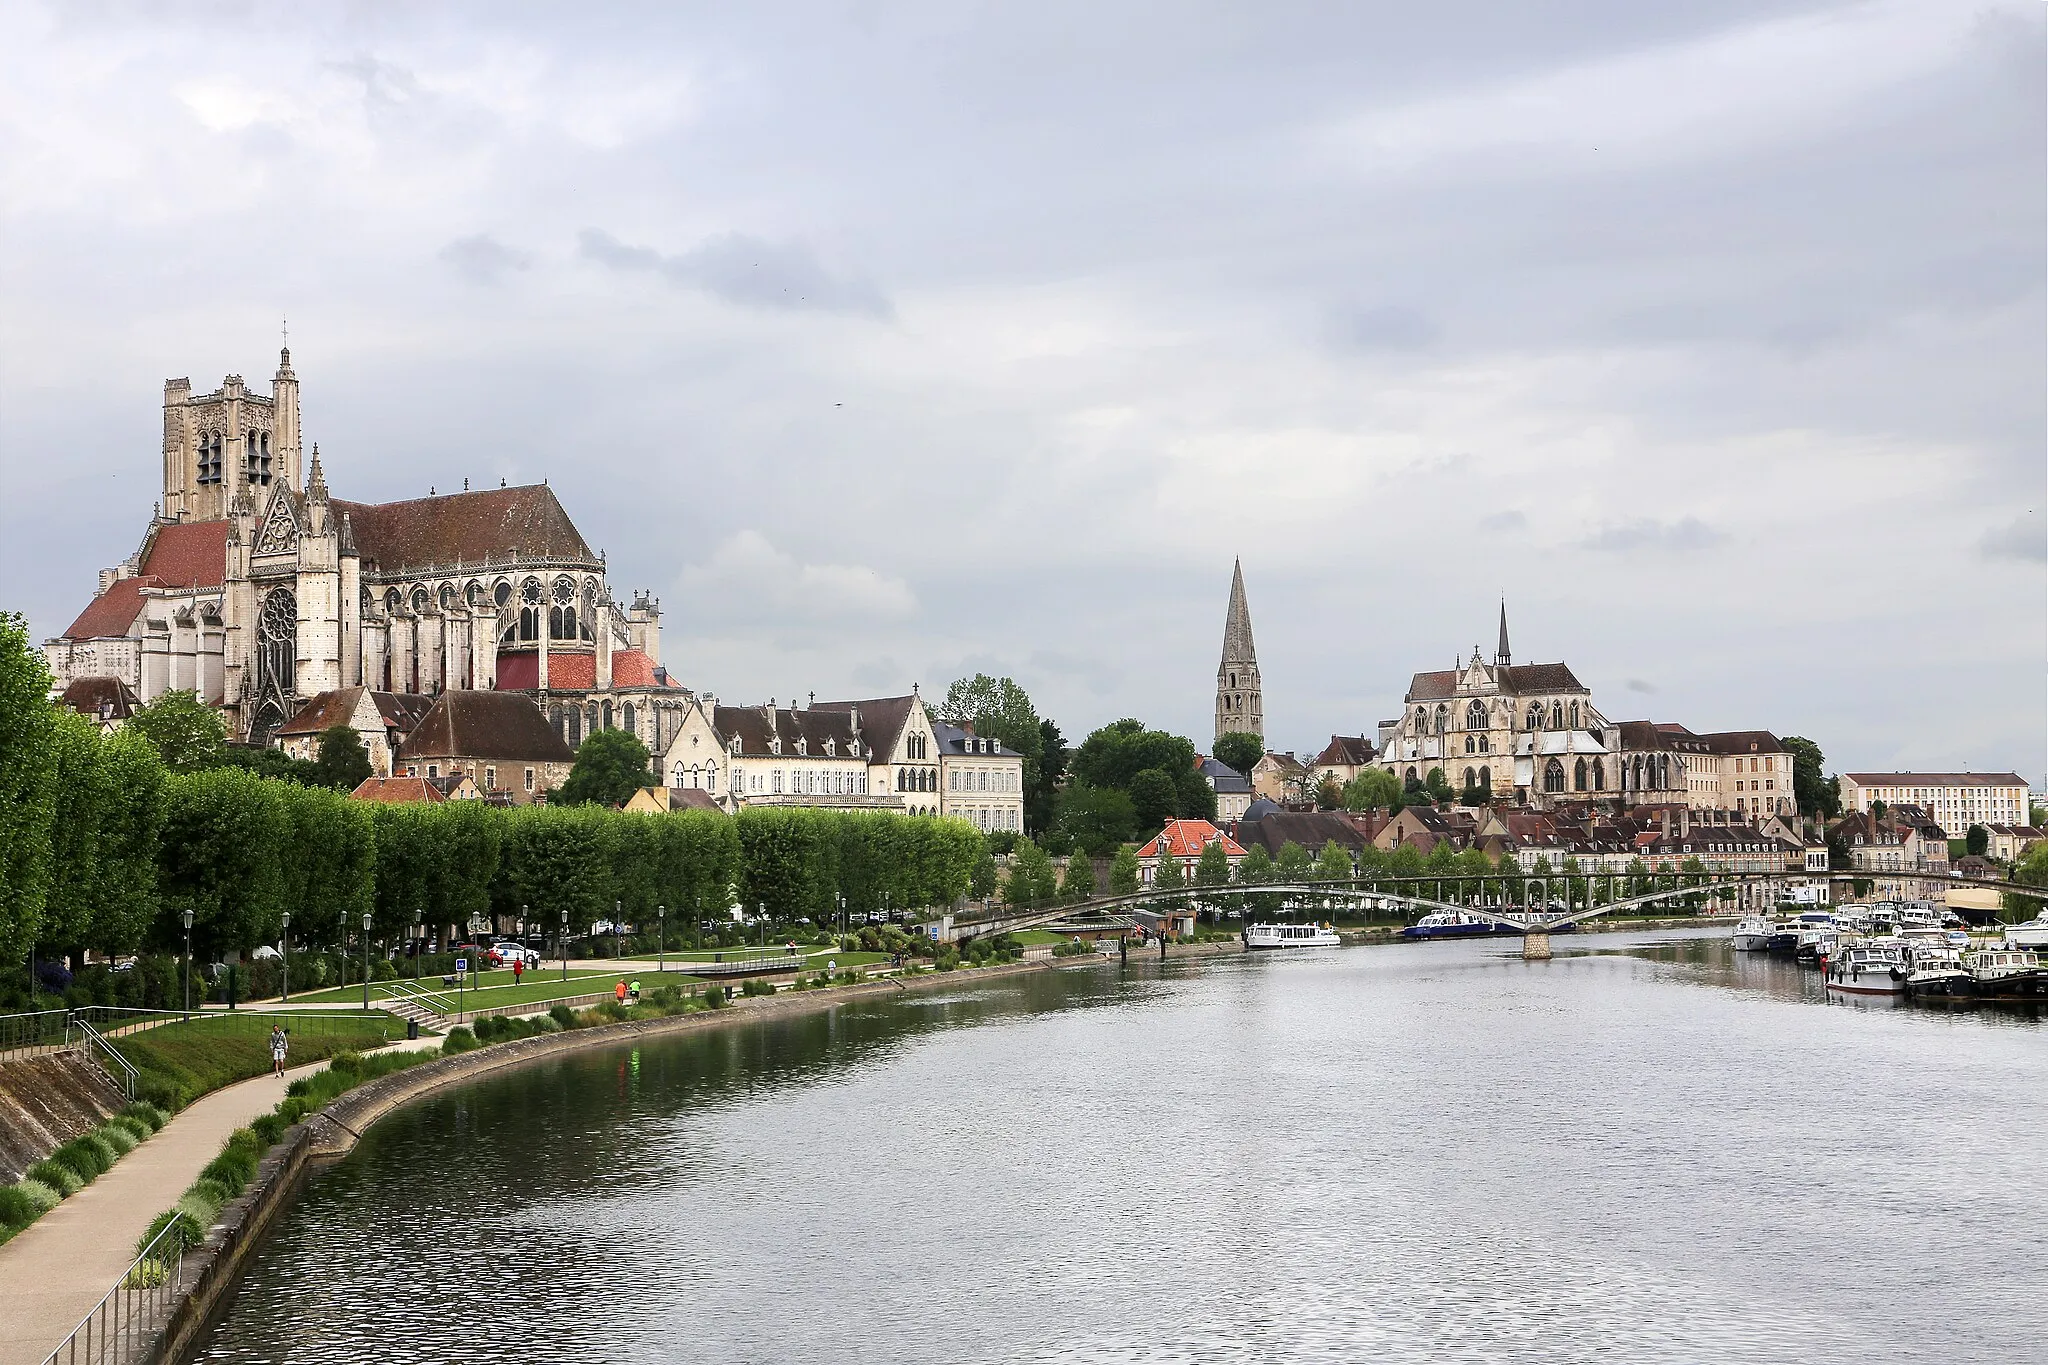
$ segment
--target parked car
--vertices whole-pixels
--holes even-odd
[[[517,960],[523,961],[525,968],[529,970],[537,969],[540,962],[540,954],[516,942],[503,941],[493,946],[489,953],[489,960],[494,967],[509,967]]]
[[[449,951],[451,956],[468,960],[472,971],[480,971],[489,966],[490,950],[483,945],[471,942],[453,944]]]
[[[254,948],[250,954],[251,959],[255,961],[276,960],[281,957],[280,951],[268,944],[260,944]]]

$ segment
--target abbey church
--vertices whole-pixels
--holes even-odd
[[[118,680],[143,701],[186,688],[223,710],[232,737],[260,744],[317,694],[351,687],[420,695],[463,689],[523,691],[546,698],[554,726],[572,748],[588,729],[630,728],[657,752],[674,736],[691,695],[671,681],[661,664],[659,603],[643,593],[621,609],[607,581],[603,556],[593,553],[547,484],[456,492],[392,503],[354,503],[330,495],[317,446],[302,445],[298,381],[286,349],[267,397],[230,374],[217,391],[194,395],[186,378],[166,382],[163,403],[163,496],[132,557],[101,573],[97,597],[44,651],[60,688],[85,678]]]

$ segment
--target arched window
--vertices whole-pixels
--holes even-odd
[[[1469,791],[1477,786],[1477,774],[1474,768],[1468,766],[1464,771],[1464,787]]]
[[[602,703],[602,728],[609,730],[614,728],[614,716],[612,702],[607,700]]]
[[[706,781],[706,790],[714,794],[717,789],[718,772],[716,762],[707,764],[705,771]]]
[[[1558,759],[1552,758],[1546,763],[1543,780],[1544,790],[1548,793],[1562,793],[1565,789],[1566,776],[1563,766]]]
[[[561,610],[561,638],[570,639],[575,639],[578,633],[577,620],[577,608],[573,605],[566,605]]]
[[[567,713],[568,727],[567,743],[572,750],[580,745],[582,737],[582,712],[576,708],[570,708]]]
[[[1490,768],[1483,766],[1478,769],[1478,784],[1481,789],[1490,792],[1491,788]]]
[[[1417,770],[1412,764],[1406,769],[1404,777],[1404,787],[1411,789],[1415,788],[1419,784]]]
[[[622,728],[630,732],[637,733],[635,722],[636,718],[635,706],[630,701],[622,705]]]
[[[1532,703],[1528,710],[1526,718],[1526,729],[1533,732],[1541,728],[1542,711],[1540,703]]]
[[[1474,736],[1469,733],[1465,736],[1464,743],[1464,750],[1468,755],[1476,752],[1476,741]]]
[[[1445,734],[1449,732],[1449,708],[1445,705],[1438,705],[1436,712],[1436,729],[1438,734]]]
[[[1564,728],[1564,715],[1562,705],[1553,701],[1551,708],[1550,728],[1554,730]]]
[[[597,702],[593,701],[587,705],[587,725],[588,733],[595,734],[600,728],[600,709]]]
[[[1668,755],[1659,755],[1654,761],[1656,772],[1656,786],[1660,789],[1668,789],[1671,785]]]
[[[1487,734],[1481,733],[1478,738],[1478,751],[1483,754],[1490,752],[1490,739]]]
[[[1487,728],[1486,710],[1483,704],[1475,700],[1468,705],[1465,720],[1465,727],[1469,730],[1482,730]]]
[[[1575,729],[1580,726],[1580,712],[1579,705],[1575,700],[1570,707],[1570,726]]]
[[[1581,758],[1575,761],[1574,770],[1574,791],[1587,791],[1587,784],[1588,772],[1585,760]]]
[[[685,765],[679,761],[674,766],[670,785],[677,788],[685,787]]]
[[[1605,790],[1605,781],[1604,764],[1602,760],[1595,759],[1592,766],[1592,786],[1594,790]]]

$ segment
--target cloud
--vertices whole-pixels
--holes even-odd
[[[1508,509],[1484,516],[1479,523],[1482,530],[1497,532],[1516,531],[1526,529],[1528,522],[1526,515],[1519,510]]]
[[[649,247],[629,245],[598,229],[584,229],[578,237],[582,256],[621,272],[654,272],[676,284],[700,289],[730,303],[750,307],[827,311],[887,319],[894,313],[890,302],[871,281],[857,275],[835,275],[801,242],[773,242],[743,234],[729,233],[714,237],[679,255],[665,256]]]
[[[761,532],[747,528],[731,536],[716,547],[706,562],[684,568],[680,580],[695,619],[749,622],[777,630],[793,622],[862,624],[910,618],[918,611],[918,601],[906,582],[860,565],[803,562],[774,546]]]
[[[1625,681],[1624,685],[1627,691],[1643,694],[1653,694],[1658,690],[1653,684],[1645,680],[1634,678],[1630,678]]]
[[[1985,532],[1979,542],[1979,553],[1988,559],[1999,560],[2008,559],[2039,563],[2048,561],[2048,526],[2038,512],[2024,512],[2004,525]]]
[[[1330,318],[1327,331],[1332,342],[1341,348],[1368,351],[1413,351],[1428,347],[1439,339],[1440,329],[1430,318],[1411,308],[1393,305],[1338,309]]]
[[[440,260],[455,270],[472,284],[496,284],[506,273],[527,270],[531,264],[530,255],[504,245],[488,234],[476,234],[451,241],[437,253]]]
[[[1650,519],[1637,519],[1608,525],[1581,542],[1585,548],[1599,551],[1628,552],[1643,550],[1659,550],[1689,552],[1710,548],[1727,540],[1726,534],[1695,517],[1688,516],[1673,522],[1662,522]]]

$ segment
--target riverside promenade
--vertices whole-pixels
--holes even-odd
[[[222,1088],[193,1102],[91,1184],[63,1201],[0,1248],[0,1365],[39,1365],[112,1286],[133,1260],[136,1242],[157,1214],[174,1204],[236,1129],[271,1111],[284,1097],[290,1079],[325,1069],[326,1061],[287,1070],[283,1079],[269,1074]],[[438,1037],[381,1048],[438,1047]]]

